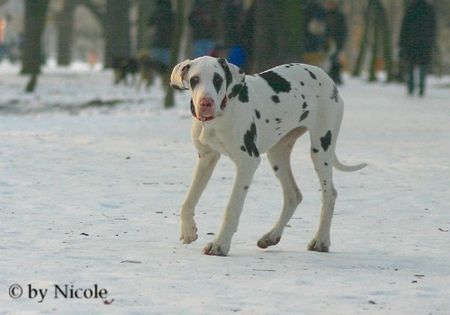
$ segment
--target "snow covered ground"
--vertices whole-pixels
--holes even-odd
[[[161,110],[162,91],[159,87],[140,92],[128,87],[112,87],[111,73],[90,71],[86,69],[48,70],[40,79],[37,93],[23,95],[26,78],[18,76],[16,68],[2,65],[0,72],[0,314],[26,313],[193,314],[450,314],[450,90],[443,87],[449,80],[432,80],[427,98],[406,97],[403,86],[366,83],[349,79],[341,91],[347,106],[336,153],[346,163],[368,162],[370,167],[355,173],[334,173],[339,196],[333,221],[331,253],[325,254],[306,251],[306,244],[312,237],[318,222],[320,199],[318,182],[309,157],[308,135],[300,139],[293,153],[293,168],[304,198],[278,246],[265,251],[256,247],[257,239],[271,228],[279,214],[282,201],[280,187],[265,159],[258,170],[228,257],[203,256],[200,251],[217,229],[232,186],[234,167],[225,157],[221,160],[197,209],[199,239],[192,245],[180,245],[178,210],[189,184],[196,155],[190,140],[190,113],[186,95],[178,95],[177,109]],[[96,285],[108,291],[106,299],[55,299],[53,289],[64,284],[86,289]],[[35,289],[49,290],[44,300],[29,298],[28,283]],[[13,300],[9,295],[12,284],[22,285],[23,297]]]

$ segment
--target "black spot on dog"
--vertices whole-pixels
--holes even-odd
[[[276,123],[279,124],[283,121],[282,120],[281,118],[275,118]]]
[[[304,100],[305,99],[305,95],[303,94],[301,94],[301,96]]]
[[[248,92],[248,88],[246,84],[244,83],[242,84],[237,84],[233,86],[232,90],[227,97],[232,98],[239,96],[238,98],[241,102],[245,103],[249,102]]]
[[[282,128],[280,127],[276,127],[275,130],[280,130]]]
[[[239,99],[241,101],[248,102],[248,89],[247,91],[243,91],[246,86],[245,84],[235,84],[232,89],[228,96],[230,99],[235,97],[239,95],[240,96]],[[242,91],[242,95],[241,97],[241,93]]]
[[[320,151],[318,149],[314,148],[312,148],[312,150],[314,153],[318,153]]]
[[[222,86],[222,84],[224,79],[218,73],[214,73],[213,80],[213,84],[215,89],[218,94],[220,90]]]
[[[330,98],[330,99],[335,101],[337,104],[338,100],[338,90],[336,86],[334,86],[332,94]]]
[[[277,95],[273,95],[271,98],[274,103],[279,103],[280,101],[279,97]]]
[[[226,87],[228,88],[232,81],[232,75],[228,65],[225,59],[223,58],[217,58],[218,62],[224,71],[225,75],[226,83]]]
[[[308,72],[312,79],[316,80],[317,78],[315,74],[311,71],[309,69],[305,68],[306,71]]]
[[[241,90],[243,86],[242,84],[235,84],[232,88],[231,92],[229,93],[228,98],[233,98],[237,96]]]
[[[285,79],[278,74],[273,71],[265,71],[267,72],[260,73],[259,76],[263,78],[276,93],[285,92],[289,92],[291,89],[291,84]]]
[[[300,84],[302,86],[304,86],[305,85],[303,81],[301,81]]]
[[[249,102],[248,89],[247,85],[244,83],[239,93],[239,98],[238,96],[239,101],[244,102],[242,103],[247,103]]]
[[[322,84],[323,83],[319,82],[319,86],[322,86]]]
[[[303,110],[304,109],[308,106],[306,100],[302,105]]]
[[[320,138],[322,149],[323,147],[324,151],[328,151],[327,150],[331,143],[332,135],[330,130],[328,130],[324,137],[322,137]]]
[[[269,119],[264,120],[267,122],[265,123],[269,123]]]
[[[309,114],[309,111],[305,111],[305,113],[304,111],[300,117],[299,122],[300,122],[307,118]]]
[[[273,165],[273,170],[276,171],[280,170],[279,169],[279,168],[276,164],[274,167]]]
[[[243,145],[240,147],[241,151],[246,152],[246,150],[244,146]]]
[[[326,162],[323,164],[326,166],[328,166],[328,163]]]
[[[199,82],[199,78],[198,76],[194,76],[190,78],[190,85],[192,90],[195,89],[195,88]]]
[[[191,112],[194,117],[197,117],[194,104],[193,103],[192,99],[191,98],[190,104],[190,108]]]
[[[249,186],[244,186],[244,190],[248,190],[249,188]]]
[[[260,119],[261,116],[259,111],[255,109],[255,114],[257,119]]]
[[[244,136],[244,145],[247,153],[251,156],[259,157],[259,152],[256,146],[255,142],[257,137],[257,133],[256,124],[252,122],[249,130],[247,130]]]

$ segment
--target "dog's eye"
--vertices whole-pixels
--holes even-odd
[[[198,76],[195,76],[191,77],[190,81],[190,85],[193,90],[197,84],[198,84],[200,80]]]
[[[223,78],[217,73],[214,73],[213,82],[215,88],[217,93],[219,93],[220,90],[223,82]]]

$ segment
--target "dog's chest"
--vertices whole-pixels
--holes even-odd
[[[231,156],[232,144],[230,147],[230,134],[224,133],[222,130],[214,128],[207,128],[203,127],[199,137],[199,141],[204,145],[208,145],[213,149],[226,156]]]

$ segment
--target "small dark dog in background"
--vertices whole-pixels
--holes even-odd
[[[144,51],[138,54],[137,58],[131,57],[114,57],[112,63],[112,68],[114,72],[114,84],[117,85],[121,83],[128,85],[129,83],[128,77],[131,77],[131,85],[136,86],[136,76],[139,72],[139,79],[137,82],[137,88],[140,88],[143,83],[147,89],[153,84],[156,75],[163,77],[168,71],[169,67],[162,62],[153,60],[148,52]]]
[[[138,54],[138,59],[139,72],[140,78],[139,77],[138,89],[144,83],[146,88],[149,88],[153,83],[156,75],[163,77],[168,71],[168,66],[162,62],[158,61],[152,59],[150,55],[147,51],[143,51]]]
[[[139,71],[139,67],[138,60],[132,57],[119,57],[115,56],[112,61],[112,68],[114,72],[114,84],[117,85],[120,83],[125,83],[123,84],[128,85],[128,77],[131,76],[132,85],[134,85],[136,80],[136,75]]]

